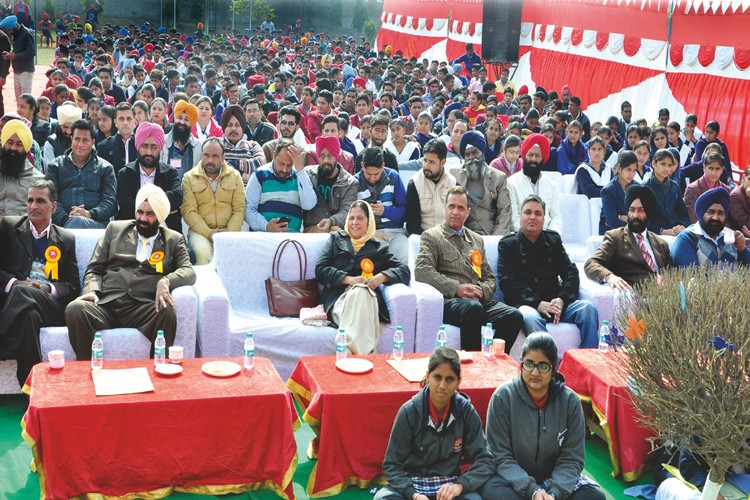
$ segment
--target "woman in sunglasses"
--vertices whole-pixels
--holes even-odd
[[[556,370],[557,348],[553,338],[546,332],[529,334],[523,346],[520,376],[498,388],[492,396],[488,410],[486,432],[490,449],[495,458],[495,474],[484,486],[481,493],[483,499],[582,500],[605,500],[605,495],[597,484],[582,475],[584,464],[585,424],[580,401],[574,392],[565,386],[564,379]]]

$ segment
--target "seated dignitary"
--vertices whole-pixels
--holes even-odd
[[[0,219],[0,305],[0,359],[16,359],[18,383],[23,386],[33,365],[41,361],[41,356],[38,336],[40,328],[46,326],[63,326],[65,322],[64,313],[66,305],[79,294],[80,283],[75,250],[75,237],[68,231],[52,224],[51,219],[56,203],[56,190],[54,184],[43,179],[38,179],[31,183],[27,193],[27,216],[7,216]]]
[[[374,147],[367,147],[359,155],[362,169],[354,176],[358,183],[358,199],[364,199],[370,203],[375,215],[376,227],[376,237],[388,243],[391,253],[400,261],[406,263],[408,259],[408,242],[406,233],[403,227],[406,209],[405,204],[405,189],[398,172],[385,166],[384,157],[380,148]]]
[[[562,233],[562,217],[560,212],[558,187],[541,171],[541,166],[549,160],[550,150],[549,141],[541,134],[531,134],[522,142],[521,157],[523,161],[522,172],[509,177],[507,181],[508,189],[511,201],[511,216],[514,230],[519,230],[519,218],[521,205],[528,196],[535,194],[543,200],[547,208],[544,220],[544,229],[552,230],[558,233]]]
[[[138,154],[136,159],[122,168],[117,175],[117,197],[119,209],[115,219],[120,220],[130,220],[135,210],[135,201],[137,193],[142,186],[148,184],[154,184],[164,190],[170,202],[171,211],[166,220],[167,227],[178,232],[182,232],[182,226],[179,208],[182,202],[182,188],[178,170],[159,161],[160,153],[165,143],[165,135],[162,127],[145,121],[137,129],[135,135],[135,146]]]
[[[697,200],[695,204],[695,211],[698,218],[698,222],[689,226],[677,236],[673,247],[672,258],[674,265],[680,267],[686,267],[692,265],[704,266],[709,264],[722,263],[732,264],[737,262],[746,265],[750,264],[750,249],[747,248],[745,236],[741,231],[725,227],[730,207],[730,195],[724,187],[716,187],[704,192]]]
[[[486,434],[490,450],[495,460],[494,474],[481,489],[482,498],[490,500],[602,500],[606,498],[599,486],[582,475],[585,459],[585,441],[586,431],[583,411],[578,396],[565,385],[564,379],[557,371],[558,353],[554,339],[547,332],[538,332],[527,336],[522,350],[520,375],[497,389],[490,400],[487,417]]]
[[[388,485],[378,491],[374,500],[427,500],[436,498],[474,500],[481,499],[477,491],[491,475],[494,469],[493,457],[489,453],[480,418],[468,397],[459,392],[461,377],[461,364],[457,353],[453,349],[438,347],[430,356],[425,377],[422,381],[422,390],[401,406],[393,425],[383,464],[383,471]],[[473,464],[462,473],[462,458]]]
[[[252,230],[272,232],[300,232],[302,228],[303,211],[313,209],[317,202],[317,196],[305,169],[305,153],[289,139],[280,139],[277,144],[273,162],[256,169],[247,185],[245,219]]]
[[[504,235],[511,231],[511,204],[506,181],[506,175],[497,169],[491,168],[485,162],[486,141],[483,135],[475,131],[469,131],[462,136],[460,144],[460,151],[464,161],[463,166],[451,168],[451,173],[456,179],[457,184],[465,188],[469,196],[471,212],[466,222],[466,227],[482,235]]]
[[[29,186],[35,181],[43,178],[43,174],[36,170],[31,162],[27,160],[27,154],[33,143],[33,139],[31,131],[25,123],[18,119],[9,120],[3,127],[0,137],[0,184],[0,216],[19,216],[27,214],[27,199]]]
[[[241,231],[245,209],[245,192],[240,172],[228,165],[224,159],[224,143],[218,138],[212,137],[205,140],[201,146],[202,152],[202,160],[182,177],[182,215],[189,229],[188,238],[191,247],[195,253],[196,264],[209,264],[213,253],[213,236],[217,233],[227,231]]]
[[[600,283],[608,283],[613,289],[624,290],[658,275],[659,271],[672,264],[668,245],[663,239],[647,229],[649,215],[656,207],[655,195],[650,188],[637,184],[632,184],[625,192],[625,204],[627,208],[627,226],[609,230],[605,233],[603,242],[593,256],[587,260],[584,268],[587,277]]]
[[[463,225],[470,212],[468,194],[464,188],[456,186],[448,190],[443,223],[422,233],[419,252],[415,264],[415,279],[433,286],[444,296],[443,322],[460,327],[462,349],[476,351],[481,347],[481,327],[488,323],[492,324],[496,336],[506,340],[506,350],[509,352],[522,326],[523,318],[517,309],[492,299],[496,284],[495,277],[487,260],[482,237]]]
[[[316,278],[323,287],[321,299],[330,320],[337,326],[346,330],[349,350],[355,354],[367,354],[374,351],[380,337],[380,322],[390,322],[389,315],[380,285],[388,285],[409,282],[410,274],[407,265],[397,260],[391,253],[387,243],[375,237],[375,221],[373,209],[364,200],[356,200],[351,206],[343,229],[332,233],[316,265]]]
[[[499,285],[507,303],[518,308],[523,316],[523,328],[526,333],[545,331],[547,322],[576,323],[581,337],[580,347],[587,348],[597,347],[598,311],[590,301],[578,300],[579,274],[576,265],[570,261],[559,234],[553,231],[543,229],[546,209],[544,201],[536,195],[530,195],[520,206],[520,230],[503,238],[498,245],[498,265]]]
[[[406,193],[406,227],[409,234],[422,234],[422,232],[442,224],[445,219],[445,201],[448,191],[456,185],[456,179],[449,173],[445,167],[447,152],[447,146],[442,140],[432,139],[424,147],[424,157],[413,161],[421,164],[418,171],[408,182]]]
[[[57,208],[53,216],[53,223],[71,229],[79,229],[104,228],[116,212],[117,207],[115,174],[112,165],[98,156],[94,146],[94,127],[89,121],[81,119],[71,124],[72,147],[65,154],[56,158],[52,163],[48,164],[45,178],[52,181],[58,190],[58,199]]]
[[[305,169],[317,196],[317,204],[310,210],[305,212],[304,219],[304,232],[327,232],[343,228],[349,208],[357,198],[357,180],[345,170],[337,160],[340,150],[340,143],[338,138],[330,136],[320,136],[314,141],[319,164],[306,167]],[[284,110],[295,109],[286,106]],[[279,142],[274,140],[274,144]]]
[[[181,286],[192,285],[195,281],[195,273],[190,263],[183,236],[163,225],[170,211],[169,200],[162,189],[152,184],[147,184],[140,189],[136,197],[135,220],[111,222],[96,247],[84,277],[83,295],[67,305],[65,316],[71,344],[78,360],[87,359],[91,352],[91,343],[96,331],[120,327],[138,328],[151,342],[153,354],[153,343],[159,330],[163,331],[168,347],[174,343],[177,323],[173,300],[170,291]]]

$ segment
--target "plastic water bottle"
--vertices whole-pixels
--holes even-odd
[[[339,329],[335,339],[336,347],[336,360],[338,361],[347,358],[348,354],[347,349],[347,336],[345,330],[343,329]]]
[[[252,332],[247,332],[246,337],[244,344],[244,368],[251,371],[254,367],[255,357],[255,346]]]
[[[154,344],[154,365],[164,365],[166,361],[166,341],[164,337],[164,333],[161,329],[157,333],[157,337]]]
[[[447,335],[445,329],[445,325],[441,325],[437,334],[436,341],[436,347],[446,347],[447,345]]]
[[[402,360],[404,352],[404,337],[403,330],[401,326],[397,326],[393,339],[393,351],[392,358],[395,360]]]
[[[100,332],[96,332],[95,337],[92,343],[92,347],[91,366],[92,370],[100,370],[103,366],[103,341]]]
[[[491,323],[487,323],[481,330],[481,337],[482,345],[481,343],[482,354],[487,357],[492,357],[492,346],[493,342],[494,334]]]
[[[608,321],[605,320],[599,330],[599,342],[598,347],[601,352],[607,352],[610,348],[609,342],[610,336],[610,330]]]

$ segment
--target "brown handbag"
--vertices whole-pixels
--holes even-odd
[[[286,239],[277,247],[272,266],[272,276],[265,280],[265,286],[270,316],[279,317],[299,317],[300,308],[313,308],[317,306],[319,294],[317,279],[305,279],[307,268],[307,257],[304,248],[297,240]],[[299,281],[284,281],[279,278],[279,267],[284,251],[290,243],[296,251],[298,258],[299,274]]]

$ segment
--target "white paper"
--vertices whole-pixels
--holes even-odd
[[[101,396],[131,394],[150,392],[155,390],[146,367],[137,367],[139,368],[121,369],[107,369],[93,370],[92,373],[96,395]]]
[[[426,376],[429,360],[429,358],[423,358],[396,360],[388,359],[387,362],[389,364],[401,375],[409,382],[420,382]]]

